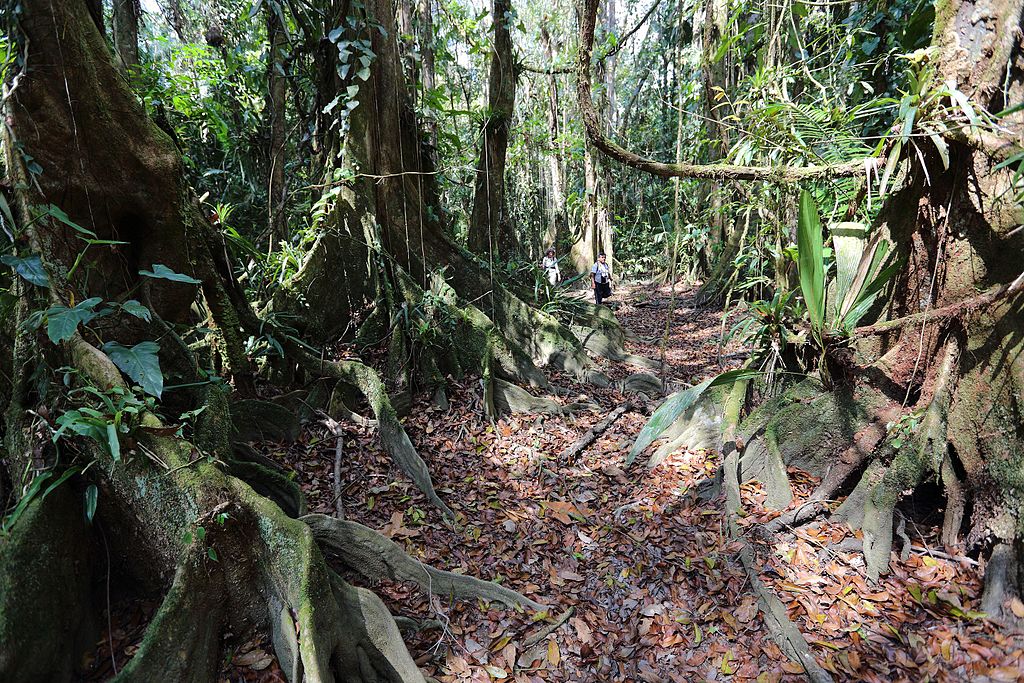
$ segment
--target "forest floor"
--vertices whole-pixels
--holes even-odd
[[[553,607],[547,615],[531,615],[492,605],[452,602],[444,595],[423,596],[413,585],[372,585],[395,613],[421,620],[422,629],[404,635],[414,658],[427,673],[443,683],[573,681],[803,680],[802,669],[790,662],[767,633],[737,554],[738,544],[727,539],[722,500],[700,501],[693,493],[716,477],[718,452],[680,450],[651,471],[642,456],[628,470],[623,459],[652,408],[633,395],[578,385],[556,374],[551,381],[580,393],[561,396],[560,401],[594,401],[602,409],[562,416],[509,416],[492,424],[482,412],[479,382],[471,380],[451,386],[448,411],[418,403],[404,422],[408,433],[432,472],[439,494],[457,512],[457,527],[450,526],[382,452],[371,430],[346,423],[341,488],[346,516],[378,530],[404,546],[412,556],[438,567],[497,581]],[[920,516],[911,499],[903,506],[911,546],[893,556],[892,571],[876,585],[868,583],[861,554],[841,542],[854,537],[847,527],[822,521],[753,542],[762,580],[779,595],[821,665],[838,680],[899,681],[948,680],[1024,681],[1024,635],[1003,633],[979,613],[982,566],[938,542],[938,520]],[[679,295],[665,355],[673,382],[694,383],[721,370],[718,343],[723,322],[720,310],[695,307],[690,291]],[[314,512],[334,514],[334,435],[313,422],[295,445],[262,444],[265,453],[294,469]],[[621,287],[612,300],[619,320],[640,339],[628,351],[657,359],[670,299],[668,288]],[[253,639],[226,665],[223,681],[284,680],[267,644]],[[617,406],[635,403],[572,463],[557,456]],[[778,515],[763,508],[760,485],[742,486],[746,526]],[[818,483],[808,474],[791,470],[797,507]],[[639,369],[602,361],[605,373],[618,380]]]

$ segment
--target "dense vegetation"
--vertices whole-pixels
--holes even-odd
[[[610,386],[597,358],[646,367],[620,384],[625,393],[670,394],[664,366],[626,352],[627,332],[609,310],[578,295],[599,252],[607,252],[614,277],[671,285],[665,339],[672,329],[676,286],[698,286],[694,301],[727,311],[722,341],[743,350],[744,366],[671,394],[639,435],[628,463],[668,430],[672,438],[651,459],[687,445],[688,429],[710,412],[723,464],[706,500],[724,500],[728,533],[740,539],[740,485],[757,479],[771,509],[790,506],[796,469],[821,477],[809,500],[766,525],[766,532],[828,515],[857,529],[869,578],[888,572],[894,537],[903,534],[899,503],[923,490],[942,519],[942,542],[978,560],[985,572],[984,612],[1007,629],[1024,616],[1024,272],[1024,177],[1024,4],[1018,0],[779,1],[597,0],[476,4],[458,0],[163,0],[22,0],[3,7],[4,182],[0,196],[0,434],[0,643],[0,680],[67,680],[101,626],[96,594],[115,556],[117,580],[163,600],[121,679],[214,681],[227,633],[263,633],[289,680],[423,681],[384,603],[341,571],[421,583],[428,590],[541,611],[545,606],[509,587],[419,565],[394,542],[343,516],[310,515],[294,477],[245,442],[294,438],[301,421],[373,425],[381,446],[450,524],[459,524],[401,420],[427,403],[446,408],[455,383],[479,376],[479,408],[486,416],[578,410],[552,399],[570,383]],[[737,556],[784,652],[815,681],[829,678],[759,578],[747,546]],[[550,245],[561,259],[562,284],[551,286],[537,265]]]

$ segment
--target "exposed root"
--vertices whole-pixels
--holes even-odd
[[[299,351],[299,360],[306,370],[316,375],[340,379],[356,387],[366,398],[377,419],[380,438],[385,449],[398,465],[414,482],[427,498],[449,518],[454,518],[454,513],[437,495],[428,469],[408,438],[388,397],[383,383],[375,371],[363,364],[353,361],[323,362],[303,351]]]
[[[993,549],[985,571],[984,589],[981,605],[982,611],[995,618],[1023,625],[1024,620],[1016,616],[1008,606],[1009,601],[1020,594],[1024,584],[1024,573],[1021,569],[1022,558],[1019,549],[1008,543],[1000,543]]]
[[[959,356],[957,343],[950,339],[935,381],[933,395],[915,435],[912,447],[900,449],[885,475],[865,499],[862,527],[864,538],[863,543],[867,574],[873,580],[888,569],[892,544],[894,510],[904,491],[914,489],[929,471],[937,473],[948,454],[946,417],[952,388],[953,370]]]
[[[584,327],[574,324],[570,328],[585,350],[593,354],[617,362],[636,366],[642,368],[660,371],[662,367],[660,362],[641,356],[625,352],[620,334],[614,334],[602,327]]]
[[[713,449],[719,446],[723,438],[723,426],[722,407],[729,397],[729,387],[714,387],[703,393],[698,401],[679,416],[663,435],[665,442],[657,448],[648,461],[647,466],[650,470],[661,464],[673,452],[683,449]]]
[[[726,495],[726,511],[730,536],[741,542],[739,556],[764,618],[764,624],[775,641],[790,659],[802,666],[809,680],[815,683],[827,683],[833,680],[829,673],[817,663],[803,635],[789,618],[785,607],[779,599],[761,580],[751,547],[744,538],[737,522],[737,516],[741,506],[738,472],[739,466],[739,454],[735,450],[727,455],[723,467],[723,485]]]
[[[228,464],[227,473],[244,481],[259,494],[272,500],[290,517],[296,518],[305,514],[307,510],[307,502],[299,484],[278,470],[255,462],[232,461]]]
[[[525,650],[535,645],[546,638],[567,622],[569,618],[575,613],[575,608],[571,606],[545,626],[526,638],[523,642],[523,649]]]
[[[91,597],[91,584],[94,578],[93,534],[83,519],[80,500],[71,492],[70,484],[64,484],[45,497],[33,500],[8,537],[0,537],[0,643],[0,679],[10,681],[52,681],[69,680],[81,652],[94,642],[99,630]]]
[[[563,405],[551,399],[535,397],[524,389],[516,385],[494,377],[491,383],[493,405],[497,413],[554,414],[565,414],[598,408],[597,404],[587,403],[574,403]]]
[[[301,519],[309,525],[317,542],[329,555],[338,559],[347,566],[372,580],[386,579],[413,582],[427,593],[462,599],[480,599],[500,602],[511,607],[529,608],[538,611],[547,610],[546,606],[498,584],[459,574],[433,568],[411,557],[397,544],[373,530],[351,520],[341,520],[318,514],[310,514]]]
[[[622,392],[643,394],[649,397],[654,397],[662,395],[665,391],[665,386],[660,379],[652,375],[645,373],[636,373],[615,384]]]
[[[140,648],[114,680],[119,683],[160,679],[199,683],[205,683],[215,678],[220,661],[221,634],[224,622],[224,597],[223,575],[213,562],[204,568],[198,548],[188,548],[179,564],[173,581],[159,609],[148,627]]]

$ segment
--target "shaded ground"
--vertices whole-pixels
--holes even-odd
[[[440,681],[581,681],[802,680],[802,674],[766,635],[733,545],[726,540],[721,502],[700,503],[691,493],[715,477],[718,453],[678,451],[652,472],[638,464],[624,472],[624,456],[647,417],[642,410],[626,413],[572,464],[557,455],[614,407],[630,398],[611,390],[586,389],[556,376],[555,383],[574,390],[562,401],[594,400],[603,411],[558,417],[513,416],[491,424],[482,413],[479,383],[470,380],[452,388],[448,412],[419,403],[404,424],[432,473],[439,493],[458,514],[458,530],[452,529],[381,452],[371,431],[345,424],[342,499],[347,516],[386,533],[425,563],[501,582],[552,606],[552,619],[574,610],[562,625],[530,647],[525,643],[549,624],[544,618],[485,605],[452,603],[444,595],[423,596],[405,584],[375,586],[395,613],[419,619],[423,628],[406,636],[419,666]],[[859,553],[838,547],[852,536],[846,528],[822,522],[756,544],[762,577],[780,596],[821,664],[839,680],[900,681],[947,680],[1024,681],[1024,637],[1001,634],[978,614],[981,568],[952,548],[939,548],[935,526],[906,509],[911,546],[902,560],[894,554],[893,571],[876,586],[868,585]],[[679,298],[666,354],[676,380],[693,382],[719,371],[720,312],[695,308],[685,294]],[[334,514],[334,436],[313,424],[297,445],[264,448],[269,455],[293,468],[313,511]],[[641,338],[629,351],[657,358],[669,298],[668,289],[617,290],[618,318]],[[226,668],[223,680],[281,680],[276,663],[261,658],[266,646],[250,640]],[[757,485],[745,485],[746,526],[774,517],[759,506],[763,494]],[[798,504],[817,484],[812,477],[793,471]],[[636,369],[608,365],[607,374],[620,378]]]

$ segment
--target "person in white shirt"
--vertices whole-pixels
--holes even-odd
[[[610,281],[610,268],[606,260],[606,254],[602,252],[598,256],[598,260],[591,269],[592,283],[596,302],[599,306],[604,299],[608,298],[611,294]]]
[[[542,268],[546,277],[552,286],[556,285],[560,278],[560,271],[557,258],[555,256],[555,250],[552,248],[548,248],[542,262]]]

